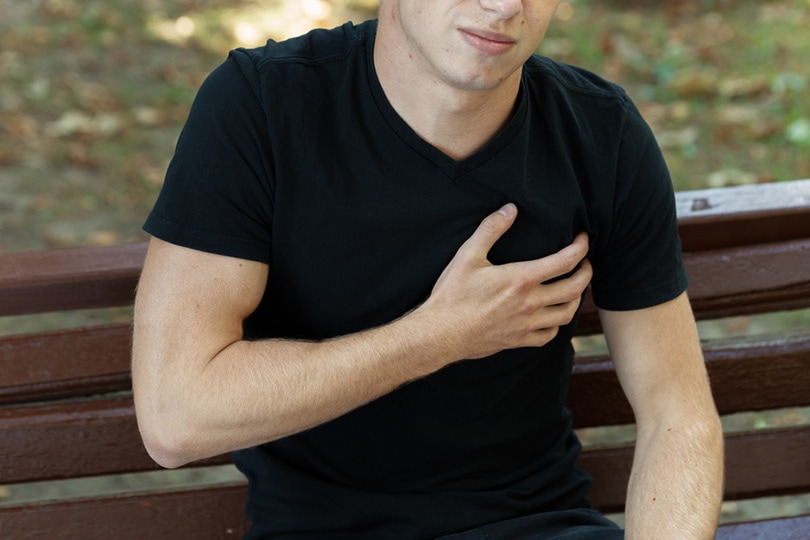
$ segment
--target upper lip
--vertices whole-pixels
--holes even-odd
[[[504,43],[513,43],[517,41],[515,39],[507,35],[496,32],[485,30],[462,28],[461,30],[464,32],[480,38],[495,42]]]

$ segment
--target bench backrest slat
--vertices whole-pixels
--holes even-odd
[[[810,239],[806,238],[746,247],[685,253],[685,262],[691,281],[689,292],[697,318],[702,319],[741,314],[769,312],[810,306],[810,275],[805,269],[810,268]],[[61,282],[52,268],[46,274],[41,280],[34,272],[19,273],[40,259],[27,252],[2,255],[0,267],[0,316],[96,307],[112,307],[131,304],[140,267],[145,253],[145,244],[130,244],[113,248],[79,248],[64,250],[50,256],[50,265],[73,268]],[[588,295],[581,309],[579,334],[591,334],[600,332],[596,309]],[[102,249],[124,253],[124,261],[116,268]],[[81,270],[80,263],[88,266],[84,274]]]
[[[0,337],[0,373],[4,374],[0,380],[0,404],[85,395],[126,390],[131,389],[130,367],[131,335],[132,329],[130,324],[123,324],[29,335]]]
[[[3,254],[0,266],[0,316],[86,308],[119,306],[131,303],[133,293],[146,251],[146,244],[136,243],[104,247],[91,247]],[[676,192],[680,232],[685,252],[691,253],[807,238],[810,230],[810,179],[764,185]]]
[[[136,243],[102,247],[86,247],[4,254],[0,266],[0,316],[30,314],[65,310],[114,307],[128,305],[132,302],[137,280],[145,258],[146,244]]]
[[[773,242],[792,239],[807,238],[810,227],[810,179],[784,182],[684,191],[676,193],[676,202],[679,221],[679,231],[685,251],[701,251]]]

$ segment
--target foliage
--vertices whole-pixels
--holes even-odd
[[[376,0],[140,0],[43,0],[28,2],[0,0],[0,249],[13,250],[109,243],[144,239],[140,226],[158,191],[177,136],[199,84],[233,46],[255,46],[268,37],[280,39],[315,26],[332,26],[350,17],[357,21],[374,15]],[[780,180],[810,176],[810,75],[806,70],[810,48],[808,0],[755,1],[683,0],[673,2],[564,0],[540,52],[596,71],[626,87],[652,125],[670,163],[677,189]]]

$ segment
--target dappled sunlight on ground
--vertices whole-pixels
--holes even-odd
[[[279,40],[304,33],[313,28],[326,28],[335,26],[349,20],[360,21],[372,15],[377,2],[331,2],[323,0],[256,0],[252,2],[235,2],[230,6],[210,6],[191,7],[184,13],[178,16],[171,16],[166,13],[153,13],[148,22],[148,29],[154,36],[176,45],[186,45],[193,42],[210,50],[219,50],[236,47],[252,47],[262,45],[268,38]]]

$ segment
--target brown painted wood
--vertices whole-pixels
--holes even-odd
[[[704,346],[704,353],[718,410],[723,414],[810,405],[810,334],[799,334],[780,338],[750,339]],[[620,386],[610,359],[605,356],[577,357],[569,386],[568,406],[573,411],[576,428],[634,423],[634,416]]]
[[[810,237],[805,239],[744,247],[685,254],[685,261],[690,277],[689,295],[694,309],[699,318],[707,318],[802,308],[810,306]]]
[[[22,314],[96,307],[129,305],[145,255],[146,243],[102,247],[89,247],[4,254],[0,255],[0,315]],[[685,251],[689,252],[806,238],[810,223],[810,179],[757,186],[743,186],[713,190],[699,190],[676,193],[679,216],[679,224]]]
[[[681,240],[685,251],[699,251],[802,238],[807,238],[810,227],[810,180],[798,180],[787,182],[686,191],[675,193]]]
[[[155,465],[143,450],[134,418],[131,396],[119,396],[89,400],[49,403],[0,408],[0,444],[5,450],[0,456],[0,483],[155,469]],[[810,401],[808,393],[810,372],[810,335],[799,335],[788,338],[768,341],[750,341],[709,348],[705,354],[719,410],[723,413],[807,405]],[[607,357],[577,359],[569,391],[569,405],[574,413],[576,427],[581,427],[633,423],[633,416]],[[228,461],[223,456],[218,462]]]
[[[130,304],[145,256],[146,244],[138,243],[101,247],[91,247],[12,253],[0,255],[0,316],[28,314],[64,310],[120,306]]]
[[[145,451],[137,428],[131,396],[125,395],[63,402],[0,407],[0,480],[0,484],[154,470],[159,468]],[[228,455],[198,462],[194,465],[210,465],[230,462]]]
[[[108,327],[0,338],[0,403],[18,403],[0,408],[0,484],[5,483],[151,470],[158,468],[143,449],[135,422],[130,395],[87,396],[129,390],[130,325]],[[690,295],[698,319],[810,306],[810,180],[788,183],[677,194],[680,230],[686,252],[685,261],[692,280]],[[0,509],[0,538],[54,537],[77,538],[208,537],[228,537],[244,528],[244,486],[191,492],[137,495]],[[130,305],[145,253],[145,243],[103,248],[83,248],[0,255],[0,315]],[[722,413],[810,404],[810,336],[804,335],[769,341],[757,340],[708,347],[705,354],[716,400]],[[727,436],[727,500],[810,491],[810,426]],[[617,382],[609,358],[577,359],[569,399],[579,427],[632,422],[632,415]],[[633,452],[631,447],[588,450],[579,460],[594,475],[593,502],[606,511],[622,508]],[[810,517],[736,526],[740,534],[798,530],[810,526]],[[582,311],[581,334],[599,331],[595,309],[586,302]],[[32,403],[25,402],[74,396],[82,399]],[[225,455],[198,464],[227,463]]]
[[[740,315],[772,312],[810,307],[810,238],[758,245],[684,254],[684,261],[690,280],[688,292],[695,316],[699,320]],[[587,335],[601,332],[598,316],[591,297],[588,293],[582,304],[578,334]],[[804,234],[810,235],[810,227]]]
[[[28,335],[0,337],[0,404],[129,390],[131,386],[130,369],[131,334],[133,329],[130,324],[117,325]]]
[[[239,485],[203,489],[132,495],[13,507],[0,508],[0,538],[7,540],[37,539],[94,540],[193,539],[197,540],[240,539],[249,526],[245,513],[246,487]]]
[[[806,492],[810,491],[810,426],[805,426],[776,430],[764,430],[742,435],[730,436],[726,438],[726,480],[725,493],[727,499],[734,500]]]
[[[239,538],[249,526],[244,510],[247,495],[245,486],[240,485],[82,500],[0,508],[0,537],[10,540],[51,538],[91,540],[113,538],[124,540],[191,538],[202,539]],[[719,540],[743,539],[747,540],[806,539],[810,526],[810,515],[719,526],[716,537]]]
[[[84,400],[35,404],[0,408],[0,474],[0,483],[156,469],[155,465],[143,450],[133,415],[131,396],[126,395]],[[810,404],[810,335],[798,335],[778,340],[737,342],[708,348],[705,354],[718,408],[723,413],[806,405]],[[569,391],[569,405],[573,411],[577,427],[633,423],[633,416],[619,385],[609,359],[605,357],[577,358]],[[73,389],[75,382],[69,379],[47,389],[51,394]],[[125,370],[128,352],[124,351],[119,361]],[[121,380],[113,380],[110,387],[121,388]],[[93,379],[86,370],[81,380]],[[26,385],[16,395],[29,390]],[[103,364],[98,371],[104,373]]]
[[[810,446],[810,426],[726,436],[726,477],[725,500],[736,500],[778,495],[786,495],[810,491],[810,454],[807,450]],[[612,448],[587,450],[581,454],[577,464],[593,476],[593,486],[589,495],[594,506],[606,512],[619,511],[623,509],[633,456],[633,446],[623,446]]]
[[[777,338],[742,340],[722,345],[704,345],[704,353],[716,403],[721,414],[728,414],[736,412],[810,406],[810,332]]]

